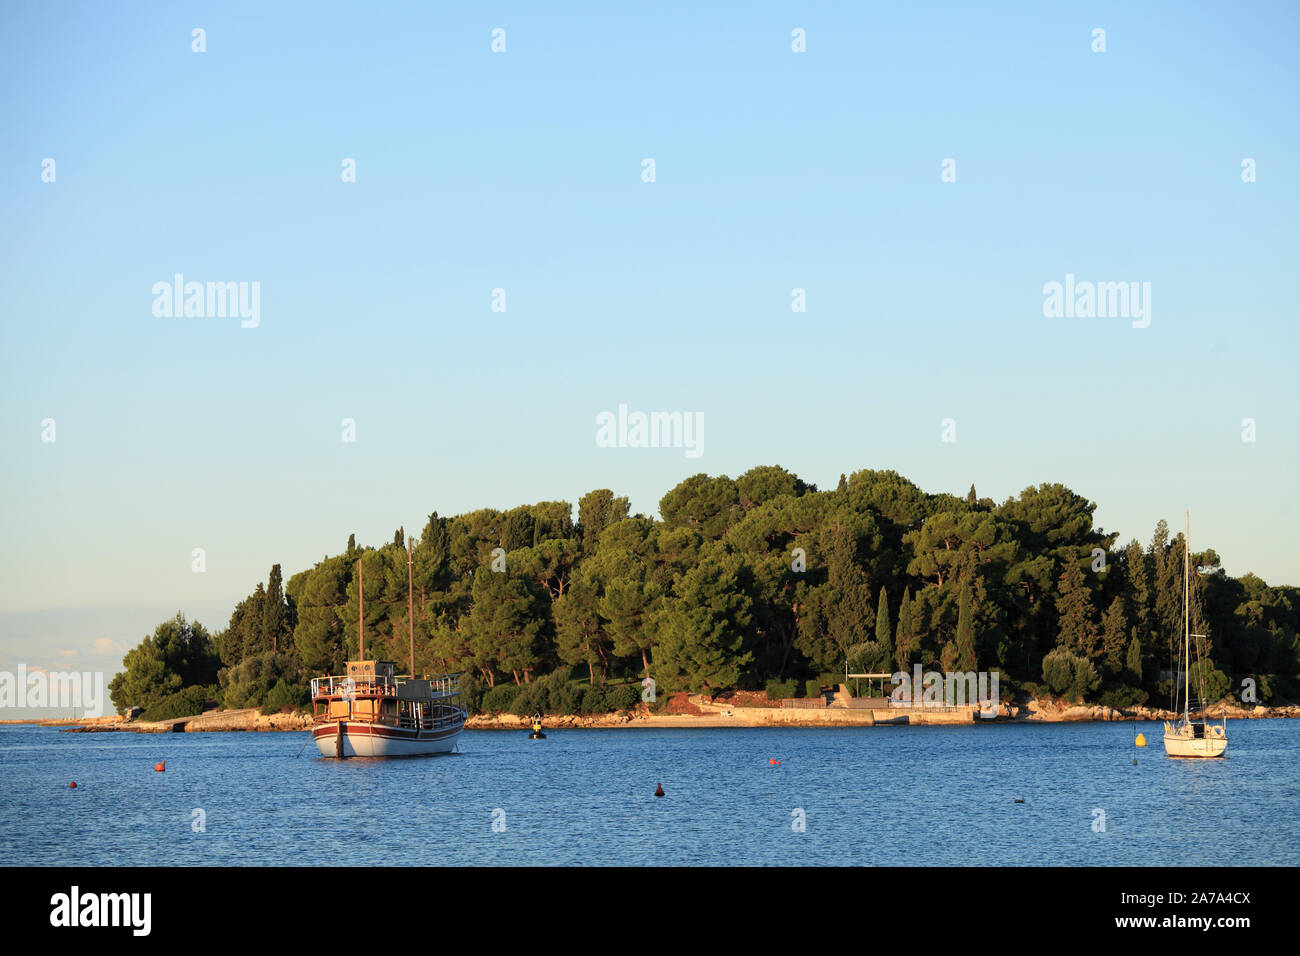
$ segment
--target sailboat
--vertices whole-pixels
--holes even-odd
[[[1190,626],[1190,524],[1189,513],[1185,511],[1184,610],[1184,642],[1179,662],[1182,666],[1184,678],[1183,713],[1176,721],[1164,723],[1164,744],[1167,755],[1171,757],[1202,758],[1224,756],[1228,743],[1226,732],[1226,712],[1218,725],[1208,723],[1205,719],[1192,720],[1190,708]],[[1194,635],[1199,639],[1205,635]]]

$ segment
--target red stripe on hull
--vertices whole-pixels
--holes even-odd
[[[344,733],[349,736],[372,736],[405,741],[415,741],[436,740],[457,734],[462,730],[463,725],[455,727],[429,731],[379,726],[362,723],[343,722]],[[317,739],[336,736],[338,732],[338,723],[333,723],[313,728],[313,736]]]

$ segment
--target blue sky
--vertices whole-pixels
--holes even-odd
[[[1194,543],[1217,548],[1229,571],[1300,584],[1297,427],[1298,8],[1292,4],[1037,5],[663,4],[608,10],[605,5],[340,5],[24,3],[0,11],[0,534],[0,664],[106,667],[177,608],[216,630],[275,561],[291,574],[358,539],[381,544],[399,524],[418,535],[427,515],[579,496],[609,486],[647,514],[681,478],[777,462],[825,488],[857,468],[894,468],[928,490],[1007,497],[1034,483],[1059,480],[1098,503],[1098,524],[1146,542],[1156,521],[1192,509]],[[236,318],[155,318],[151,288],[178,272],[189,280],[260,282],[260,326],[244,330]],[[595,416],[618,408],[702,413],[705,452],[596,447]],[[1136,330],[1126,318],[1044,318],[1043,285],[1078,280],[1151,282],[1151,326]],[[791,312],[791,289],[806,289],[807,312]],[[490,311],[492,289],[506,289],[506,312]],[[356,420],[357,442],[341,442],[342,419]],[[791,52],[793,29],[806,30],[807,53]],[[957,182],[940,182],[943,159],[955,159]],[[941,442],[942,419],[955,419],[957,442]],[[206,53],[191,52],[193,28],[206,30]],[[356,183],[341,182],[343,159],[356,159]],[[207,552],[206,573],[191,572],[194,547]],[[1256,160],[1257,182],[1242,182],[1242,159]],[[506,30],[506,52],[492,53],[492,29]],[[43,159],[56,160],[55,182],[41,182]],[[642,159],[655,159],[656,182],[642,181]],[[1106,52],[1092,52],[1094,28],[1106,30]],[[1256,421],[1256,442],[1241,441],[1244,418]],[[45,418],[55,419],[57,441],[41,441]]]

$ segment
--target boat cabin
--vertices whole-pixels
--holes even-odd
[[[378,681],[391,680],[395,677],[396,662],[372,660],[374,661],[349,661],[346,665],[346,676],[360,682],[364,681],[372,683]]]
[[[313,711],[316,722],[351,721],[414,729],[434,729],[444,724],[451,717],[463,713],[459,707],[459,675],[450,675],[436,680],[422,679],[396,675],[396,664],[390,661],[349,661],[346,665],[346,676],[341,678],[329,676],[312,680]]]

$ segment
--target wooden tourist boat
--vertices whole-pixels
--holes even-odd
[[[384,661],[348,661],[346,677],[327,676],[313,679],[311,688],[314,712],[313,737],[323,757],[378,757],[430,755],[450,752],[456,745],[467,715],[460,705],[459,674],[427,679],[395,675],[395,663]]]
[[[314,717],[313,738],[323,757],[387,757],[443,754],[455,749],[467,715],[460,703],[459,674],[450,674],[435,678],[415,677],[413,588],[411,578],[413,540],[408,539],[408,589],[411,657],[410,676],[397,676],[395,662],[364,659],[364,589],[358,561],[359,623],[359,660],[347,662],[345,677],[323,676],[312,680],[311,687]]]

